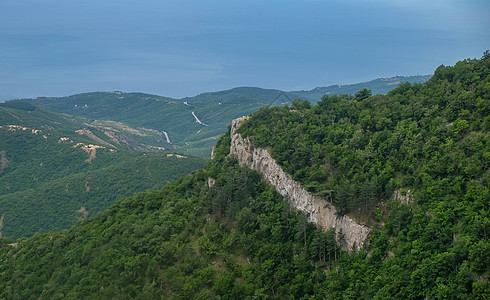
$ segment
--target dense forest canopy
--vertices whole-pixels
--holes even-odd
[[[114,203],[119,197],[126,196],[150,189],[159,189],[166,183],[194,170],[204,166],[204,160],[194,157],[186,157],[165,151],[152,151],[151,143],[162,136],[139,128],[132,128],[122,123],[86,119],[82,117],[56,113],[21,101],[9,101],[0,106],[0,235],[13,239],[30,236],[36,233],[70,228],[79,218],[94,216]],[[88,127],[95,123],[100,127]]]
[[[451,67],[441,66],[426,84],[404,84],[386,95],[371,95],[370,90],[362,90],[353,96],[326,96],[316,106],[297,98],[291,106],[262,108],[241,126],[241,133],[250,138],[255,147],[266,147],[282,167],[311,191],[330,199],[342,213],[365,217],[373,229],[368,246],[358,252],[340,253],[338,245],[340,237],[331,232],[322,232],[307,222],[305,216],[290,207],[274,189],[261,180],[260,174],[240,166],[229,154],[230,135],[225,135],[217,143],[214,159],[203,169],[167,185],[161,189],[122,199],[94,218],[82,221],[69,230],[37,235],[20,241],[16,247],[7,245],[8,241],[0,240],[0,298],[13,299],[47,298],[52,299],[104,298],[135,299],[256,299],[489,299],[490,244],[488,235],[490,231],[490,148],[488,134],[490,127],[490,55],[487,51],[481,59],[464,60]],[[393,198],[394,190],[409,198],[405,204]]]
[[[256,146],[270,149],[271,154],[282,167],[310,190],[330,198],[347,214],[357,208],[367,209],[391,197],[395,189],[414,191],[419,203],[428,202],[434,197],[425,193],[441,184],[455,187],[450,181],[458,181],[460,185],[488,187],[490,181],[488,170],[490,162],[488,136],[490,125],[490,101],[489,59],[486,54],[481,60],[467,60],[459,62],[453,67],[439,67],[432,78],[425,84],[403,84],[386,95],[371,96],[370,90],[363,89],[353,96],[347,95],[325,96],[316,106],[297,98],[291,106],[277,107],[265,107],[255,113],[240,129],[241,134],[250,137]],[[464,193],[465,188],[456,193]]]

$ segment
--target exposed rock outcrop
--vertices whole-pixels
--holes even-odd
[[[244,118],[240,118],[232,121],[230,154],[235,155],[241,165],[245,165],[262,173],[264,178],[271,184],[275,186],[277,191],[288,199],[289,203],[294,207],[306,213],[309,220],[322,228],[326,230],[334,228],[337,233],[338,239],[342,234],[342,249],[348,251],[362,248],[372,229],[357,223],[351,218],[347,216],[337,216],[335,207],[330,204],[323,198],[315,196],[302,187],[299,182],[294,181],[291,176],[285,172],[281,168],[270,155],[267,150],[259,148],[254,148],[249,140],[242,137],[237,131]]]
[[[399,190],[394,191],[394,192],[392,197],[397,200],[399,200],[402,204],[406,204],[407,205],[411,203],[413,195],[410,189],[406,193],[402,194],[403,193]]]

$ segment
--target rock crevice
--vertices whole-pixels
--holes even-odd
[[[342,242],[342,249],[348,251],[355,249],[359,249],[363,247],[371,231],[368,227],[357,223],[351,218],[347,216],[337,216],[335,207],[322,198],[314,195],[310,193],[305,189],[279,166],[271,156],[267,150],[253,147],[251,143],[248,139],[244,139],[237,131],[244,118],[232,120],[230,154],[236,156],[239,163],[262,173],[265,180],[272,184],[280,194],[288,199],[290,205],[304,212],[307,216],[309,221],[326,230],[334,228],[338,237]]]

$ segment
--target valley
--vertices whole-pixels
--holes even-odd
[[[282,105],[265,105],[244,118],[233,121],[228,117],[254,109],[249,99],[278,101],[276,91],[248,88],[199,95],[201,99],[220,99],[209,104],[186,98],[184,102],[141,94],[103,93],[78,95],[57,99],[30,99],[38,109],[28,111],[3,107],[1,117],[14,126],[0,129],[5,168],[1,172],[0,180],[8,179],[9,190],[24,192],[18,183],[25,182],[31,185],[32,196],[18,199],[5,207],[30,203],[30,210],[20,207],[16,211],[29,211],[29,217],[64,208],[40,197],[54,192],[75,190],[77,195],[99,192],[109,203],[94,216],[91,197],[65,206],[79,220],[69,229],[35,233],[32,237],[16,240],[0,239],[0,298],[100,299],[325,299],[486,299],[490,293],[489,274],[490,140],[490,56],[487,50],[481,59],[467,59],[450,66],[440,66],[426,83],[403,83],[385,95],[376,94],[366,88],[344,95],[328,94],[316,101],[298,98]],[[163,187],[112,200],[113,191],[103,194],[115,182],[122,188],[150,181],[163,174],[171,160],[178,170],[207,144],[216,136],[213,158],[203,167],[175,180],[156,178],[157,185],[169,180]],[[18,156],[27,155],[37,159],[25,163],[31,168],[46,167],[45,153],[52,157],[62,151],[64,164],[58,165],[49,160],[53,170],[48,176],[15,171]],[[104,133],[111,130],[118,133],[129,132],[139,150]],[[140,140],[141,133],[169,133],[159,135],[161,144]],[[169,147],[168,137],[179,152],[151,151],[143,146]],[[13,211],[1,211],[5,237]],[[97,146],[94,158],[80,147],[72,148],[79,143]],[[85,107],[77,116],[67,114],[75,105]],[[43,125],[39,114],[49,114],[52,120]],[[220,119],[232,124],[227,130],[217,125]],[[157,115],[169,118],[182,117],[166,124]],[[209,135],[204,141],[196,137],[206,130]],[[68,173],[74,167],[89,173]],[[41,198],[33,206],[27,199]],[[52,179],[58,187],[50,191]],[[101,117],[114,112],[113,119]],[[248,91],[247,99],[237,96]],[[145,116],[143,107],[152,108]],[[272,98],[258,98],[265,93]],[[117,181],[118,173],[126,176]],[[184,133],[177,134],[180,125]]]
[[[234,119],[252,113],[264,105],[276,106],[291,104],[293,99],[297,98],[308,99],[314,103],[320,100],[323,95],[336,94],[353,94],[363,88],[372,89],[373,94],[383,94],[394,88],[403,82],[418,83],[426,82],[431,76],[400,76],[387,79],[378,79],[362,83],[347,85],[340,85],[318,88],[308,91],[294,91],[288,92],[272,89],[266,89],[251,87],[243,87],[222,91],[205,93],[192,97],[177,99],[140,93],[104,92],[87,93],[58,98],[50,97],[41,97],[34,99],[23,99],[22,101],[56,112],[84,117],[97,123],[88,125],[101,127],[103,122],[110,122],[113,129],[105,132],[117,140],[118,131],[125,131],[117,123],[126,124],[134,128],[141,128],[145,134],[132,133],[131,139],[121,141],[130,147],[134,147],[132,139],[150,144],[137,146],[146,149],[157,147],[207,159],[210,155],[211,149],[216,142],[218,137],[224,133],[228,124]]]
[[[14,239],[31,235],[39,231],[57,230],[68,227],[80,217],[76,210],[85,207],[90,217],[106,208],[119,197],[150,189],[157,189],[170,179],[204,165],[204,161],[210,157],[211,148],[233,119],[253,112],[264,105],[279,106],[292,103],[292,98],[300,95],[318,101],[325,94],[336,92],[353,93],[357,87],[369,87],[380,93],[393,88],[403,80],[415,82],[428,80],[429,75],[381,79],[359,84],[318,88],[308,91],[283,92],[278,90],[244,87],[178,99],[139,93],[105,92],[87,93],[66,97],[11,100],[0,104],[1,163],[0,184],[0,212],[6,213],[3,235]],[[186,156],[160,155],[159,151],[182,153]],[[172,161],[185,156],[185,162]],[[158,172],[156,167],[161,167],[166,171]],[[168,157],[162,163],[161,157]],[[86,188],[89,181],[91,188]]]
[[[23,102],[15,101],[8,104],[15,107],[0,107],[0,162],[0,212],[4,216],[2,235],[14,239],[30,236],[38,232],[66,229],[78,220],[80,207],[86,208],[83,214],[94,216],[111,205],[116,199],[150,189],[158,189],[167,182],[203,166],[205,160],[198,158],[177,156],[154,145],[163,139],[163,135],[143,128],[132,128],[120,122],[89,120],[83,117],[59,114],[43,109],[25,110]]]

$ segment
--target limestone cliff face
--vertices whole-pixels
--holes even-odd
[[[279,193],[288,199],[289,203],[294,207],[306,213],[309,220],[322,228],[326,230],[334,228],[338,235],[342,231],[343,239],[342,249],[349,251],[355,247],[358,249],[362,247],[366,241],[371,231],[368,227],[356,223],[354,220],[347,216],[338,217],[334,206],[330,205],[326,200],[310,193],[301,186],[299,182],[294,181],[290,175],[284,172],[281,168],[270,155],[267,150],[259,148],[254,148],[248,139],[244,139],[240,134],[236,132],[244,118],[240,118],[232,121],[230,154],[236,156],[240,164],[261,172],[263,176],[270,184],[274,185]]]

